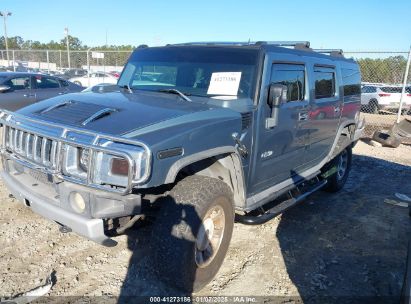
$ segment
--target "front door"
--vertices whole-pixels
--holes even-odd
[[[308,119],[308,108],[309,102],[306,72],[306,68],[304,64],[286,62],[288,63],[274,62],[271,67],[270,83],[266,85],[268,90],[269,84],[280,84],[287,88],[286,100],[278,107],[278,122],[275,127],[268,128],[265,123],[266,119],[270,117],[271,113],[271,109],[267,102],[262,101],[259,106],[260,116],[258,138],[255,145],[257,153],[254,158],[255,163],[252,174],[250,188],[250,194],[259,192],[287,179],[295,177],[300,173],[304,166],[305,162],[305,149],[308,136],[305,125]]]
[[[36,101],[36,97],[35,93],[32,89],[32,80],[30,76],[16,76],[18,77],[13,77],[4,82],[4,85],[10,86],[10,90],[0,94],[0,107],[7,110],[14,111],[31,104]]]

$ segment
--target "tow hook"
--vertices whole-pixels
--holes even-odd
[[[233,132],[232,137],[236,143],[237,144],[237,148],[240,154],[243,158],[246,158],[248,155],[248,151],[245,145],[241,142],[241,138],[239,137],[238,133],[234,133]]]
[[[60,225],[59,230],[61,233],[68,233],[72,232],[72,229],[66,226],[62,225]]]

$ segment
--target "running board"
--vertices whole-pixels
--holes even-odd
[[[301,186],[297,186],[296,188],[287,192],[290,198],[285,200],[271,208],[265,211],[261,208],[263,210],[262,214],[258,215],[243,215],[235,214],[235,221],[243,224],[252,225],[257,225],[265,223],[290,208],[296,205],[305,199],[306,197],[322,188],[327,184],[327,180],[320,180],[316,176],[317,183],[302,193],[301,192],[300,188],[302,188]],[[298,196],[294,197],[292,193],[296,189],[300,193]]]

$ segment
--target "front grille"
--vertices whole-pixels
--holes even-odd
[[[7,126],[5,130],[5,141],[6,149],[31,162],[45,167],[49,169],[57,169],[57,156],[58,142],[54,140],[34,134],[32,133]]]

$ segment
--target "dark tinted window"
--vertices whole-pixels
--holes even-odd
[[[358,70],[345,69],[342,69],[342,77],[344,89],[344,96],[346,96],[357,95],[361,93],[360,80],[361,82],[360,75],[360,74]]]
[[[402,92],[402,88],[400,87],[381,87],[380,90],[386,93],[400,93]]]
[[[18,90],[29,89],[31,88],[31,84],[30,77],[16,77],[10,79],[3,83],[6,85],[10,86],[12,90]]]
[[[279,84],[287,86],[287,101],[299,101],[304,99],[305,87],[305,73],[303,65],[283,64],[274,64],[272,68],[271,77],[271,83]]]
[[[65,87],[69,86],[69,85],[68,81],[62,80],[58,80],[60,81],[60,85],[63,87]]]
[[[333,97],[335,94],[335,76],[334,69],[328,68],[316,68],[314,72],[315,82],[315,98],[317,99]]]
[[[35,76],[36,87],[39,89],[43,89],[58,88],[60,87],[59,81],[56,79],[48,77],[40,76]]]
[[[363,92],[361,93],[375,93],[376,91],[376,87],[372,86],[364,86],[361,91]]]

